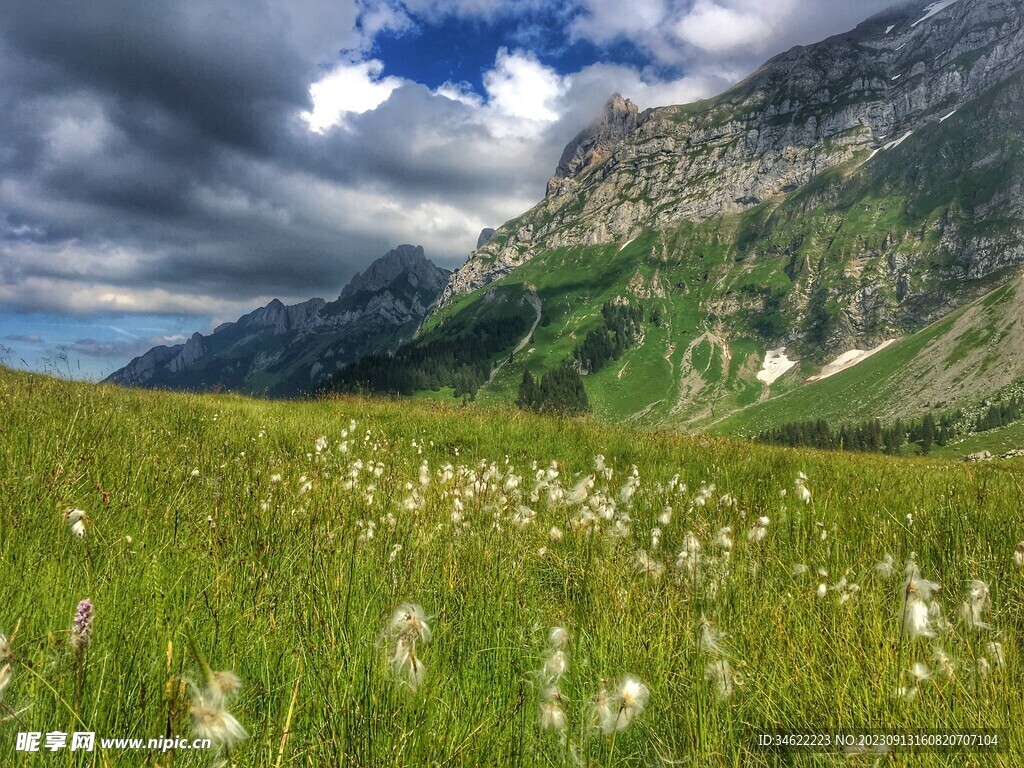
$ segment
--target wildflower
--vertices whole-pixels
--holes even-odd
[[[315,452],[318,454],[322,453],[328,446],[328,439],[324,436],[319,436],[315,442]]]
[[[432,635],[431,629],[427,623],[426,617],[421,606],[411,603],[404,603],[397,608],[392,617],[389,627],[393,636],[399,638],[403,637],[424,643],[428,643]]]
[[[664,573],[664,566],[645,551],[640,549],[637,553],[634,565],[635,569],[639,572],[658,580]]]
[[[807,477],[803,472],[799,472],[797,478],[795,485],[795,489],[798,500],[806,504],[809,504],[811,500],[811,494],[805,483],[806,483]]]
[[[824,583],[820,583],[816,590],[816,594],[817,598],[822,599],[827,595],[828,586]]]
[[[626,675],[618,687],[617,696],[619,703],[619,712],[616,726],[618,730],[622,730],[638,715],[643,711],[649,697],[649,688],[637,678]]]
[[[84,539],[86,531],[86,523],[88,519],[85,512],[82,510],[73,508],[68,510],[65,515],[67,521],[70,527],[71,532],[79,539]]]
[[[199,468],[195,468],[190,472],[190,477],[198,477],[200,473],[198,469]]]
[[[891,578],[894,572],[894,560],[891,554],[886,554],[881,562],[877,563],[874,567],[874,571],[883,579],[887,580]]]
[[[583,503],[586,499],[590,490],[593,488],[595,480],[593,475],[589,475],[576,483],[565,498],[566,503],[576,506]]]
[[[916,662],[911,669],[911,673],[916,683],[920,683],[931,678],[931,673],[927,665],[921,662]]]
[[[0,670],[0,702],[2,702],[5,691],[11,681],[13,674],[11,664],[7,663]]]
[[[430,639],[432,634],[423,610],[418,604],[404,603],[398,607],[393,615],[388,628],[390,636],[395,642],[395,650],[390,659],[390,665],[393,673],[402,678],[413,689],[421,684],[426,672],[425,666],[416,653],[416,642],[426,644]]]
[[[659,549],[662,535],[662,530],[658,527],[654,527],[651,531],[651,549]]]
[[[564,651],[559,649],[554,651],[547,659],[544,666],[544,673],[546,677],[555,682],[564,675],[568,667],[568,663],[566,655]]]
[[[569,638],[569,632],[563,627],[557,626],[552,628],[549,633],[548,640],[550,646],[555,649],[559,649],[563,648],[567,645]]]
[[[601,732],[607,735],[612,733],[616,730],[615,714],[613,711],[613,705],[606,688],[603,684],[591,704],[591,716],[592,724],[601,730]]]
[[[991,605],[988,586],[985,582],[978,580],[972,580],[968,597],[961,605],[961,614],[970,629],[987,629],[991,626],[983,620],[983,614]]]
[[[934,616],[931,612],[926,601],[930,599],[933,592],[941,587],[936,583],[911,575],[906,582],[903,619],[903,630],[910,638],[925,637],[931,638],[935,636],[933,621]],[[914,573],[919,573],[915,566]]]
[[[720,529],[717,534],[715,540],[716,545],[727,552],[731,550],[733,546],[732,533],[732,529],[729,525]],[[762,518],[766,520],[768,518]]]
[[[800,563],[794,563],[791,568],[791,576],[794,578],[798,578],[806,574],[809,570],[808,566],[804,564]]]
[[[549,537],[552,542],[558,542],[562,540],[564,534],[558,527],[554,526],[549,530]]]
[[[248,738],[248,733],[235,717],[226,711],[223,692],[218,690],[212,680],[205,689],[200,690],[193,685],[193,693],[190,705],[190,713],[194,734],[201,739],[209,739],[214,746],[230,753],[237,744]]]
[[[986,651],[995,668],[1001,668],[1005,666],[1005,657],[1002,644],[998,642],[989,642],[986,647]]]
[[[768,517],[763,516],[758,518],[757,524],[752,528],[750,530],[747,535],[748,540],[755,543],[763,540],[767,534],[767,528],[770,522]]]
[[[1014,554],[1014,562],[1018,568],[1024,569],[1024,541],[1017,544]]]
[[[396,643],[396,649],[390,661],[392,671],[396,676],[404,678],[405,682],[413,689],[417,688],[422,682],[427,668],[415,653],[415,640],[405,637],[399,637]]]
[[[955,665],[954,661],[942,648],[936,647],[933,652],[933,659],[938,666],[940,673],[946,678],[950,680],[955,679]]]
[[[269,480],[273,483],[278,483],[282,481],[282,475],[279,473],[271,474]]]
[[[728,699],[733,694],[735,685],[737,681],[736,676],[728,660],[726,659],[716,659],[708,663],[705,667],[705,680],[714,683],[717,695],[722,699]]]
[[[665,506],[663,510],[658,519],[661,526],[666,527],[671,523],[672,518],[673,510],[671,506]]]
[[[541,706],[541,718],[540,725],[543,730],[552,730],[561,732],[565,730],[567,725],[567,720],[565,712],[562,706],[562,695],[557,687],[551,687],[545,693]]]
[[[0,632],[0,661],[3,661],[7,659],[14,658],[10,652],[10,640]]]
[[[717,655],[723,655],[727,652],[721,643],[723,635],[713,627],[710,621],[702,617],[699,625],[700,635],[700,645],[702,650],[706,653]]]
[[[90,643],[93,630],[94,606],[88,598],[78,602],[71,629],[70,643],[76,654],[81,654]]]
[[[991,672],[991,665],[987,659],[983,657],[978,657],[976,664],[977,673],[979,678],[986,678]]]

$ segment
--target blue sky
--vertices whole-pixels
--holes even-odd
[[[0,267],[0,360],[41,370],[59,367],[75,377],[100,378],[154,344],[171,344],[279,298],[287,303],[337,295],[353,274],[399,243],[421,244],[435,262],[452,269],[464,261],[482,228],[498,226],[537,203],[566,143],[595,117],[610,94],[619,91],[643,108],[691,101],[720,92],[778,52],[846,30],[891,2],[869,0],[558,0],[184,0],[174,3],[140,3],[135,0],[54,0],[8,5],[0,21]]]

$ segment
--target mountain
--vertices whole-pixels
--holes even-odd
[[[429,262],[420,246],[402,245],[378,259],[349,282],[335,301],[328,302],[319,297],[289,307],[276,299],[231,323],[220,324],[208,337],[196,332],[185,344],[155,347],[108,377],[106,381],[127,386],[154,387],[194,391],[231,390],[274,396],[292,396],[313,391],[324,377],[348,363],[372,353],[394,350],[401,342],[411,337],[448,280],[448,273]]]
[[[453,275],[419,338],[437,339],[447,324],[462,328],[496,294],[528,318],[527,297],[540,301],[543,319],[519,352],[510,340],[490,351],[492,361],[505,361],[476,393],[482,402],[513,402],[526,371],[535,378],[565,363],[583,373],[594,412],[607,419],[700,426],[806,385],[835,359],[858,361],[885,342],[887,359],[910,359],[895,352],[918,333],[1014,279],[1024,264],[1024,11],[1019,0],[945,0],[913,3],[878,14],[847,33],[784,53],[723,94],[699,103],[640,111],[621,95],[612,96],[601,116],[568,144],[539,204],[496,230]],[[982,371],[966,369],[949,393],[884,403],[885,414],[983,394],[993,386]],[[609,324],[613,306],[625,304],[644,314],[639,330],[623,335]],[[831,386],[853,373],[855,366],[830,376]]]

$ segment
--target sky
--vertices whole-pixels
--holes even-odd
[[[453,269],[465,261],[483,227],[496,227],[538,203],[565,144],[597,116],[609,95],[618,91],[644,108],[692,101],[719,93],[779,52],[850,29],[896,0],[412,0],[184,0],[156,4],[134,0],[0,0],[0,335],[0,362],[80,378],[100,379],[156,344],[175,344],[277,298],[291,304],[316,296],[332,299],[355,273],[399,243],[421,244],[436,264]]]

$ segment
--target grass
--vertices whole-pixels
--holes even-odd
[[[1024,579],[1011,558],[1020,530],[1021,488],[1013,468],[781,450],[741,443],[439,404],[346,398],[296,403],[120,390],[0,370],[0,563],[0,630],[11,638],[13,676],[0,705],[0,765],[205,766],[216,756],[187,750],[158,754],[117,751],[32,755],[13,751],[17,731],[86,730],[104,737],[191,736],[187,681],[203,677],[186,632],[214,669],[237,672],[244,685],[230,709],[251,734],[230,756],[237,766],[410,765],[502,766],[795,765],[848,765],[837,755],[775,754],[752,746],[757,730],[1002,728],[1018,744],[1024,735],[1021,679]],[[913,552],[924,575],[943,583],[939,599],[952,626],[932,642],[901,637],[902,579],[877,576],[872,566],[889,552],[899,564]],[[428,671],[415,691],[390,674],[384,631],[395,607],[407,600],[424,606],[434,637],[416,650]],[[588,728],[588,702],[629,673],[651,689],[646,709],[612,739]],[[548,630],[558,624],[569,630],[569,669],[560,682],[568,722],[564,736],[539,726]],[[730,698],[720,697],[705,671],[717,657],[700,648],[702,617],[721,630],[736,684]],[[959,601],[971,578],[987,580],[993,599],[992,630],[970,632],[956,616]],[[956,659],[956,678],[924,680],[913,699],[896,696],[914,662],[931,663],[937,644]],[[80,660],[68,649],[71,617],[83,597],[95,604],[94,636]],[[994,756],[959,753],[895,753],[892,765],[991,765]],[[590,474],[597,477],[588,506],[609,511],[610,521],[557,497]],[[699,582],[674,564],[691,531],[703,546]],[[990,641],[1002,642],[1007,666],[980,677],[974,670]],[[84,541],[71,535],[62,513],[73,506],[89,516]],[[838,585],[843,575],[860,590],[841,602],[842,588],[816,598],[817,584]],[[735,544],[727,561],[713,541],[722,526],[732,526]],[[796,473],[806,471],[813,499],[806,505],[793,496]],[[766,539],[750,543],[745,535],[760,515],[770,518]],[[614,472],[608,480],[594,468],[599,453]],[[792,563],[806,563],[810,576],[792,577]],[[636,493],[625,503],[619,489],[631,481]]]

